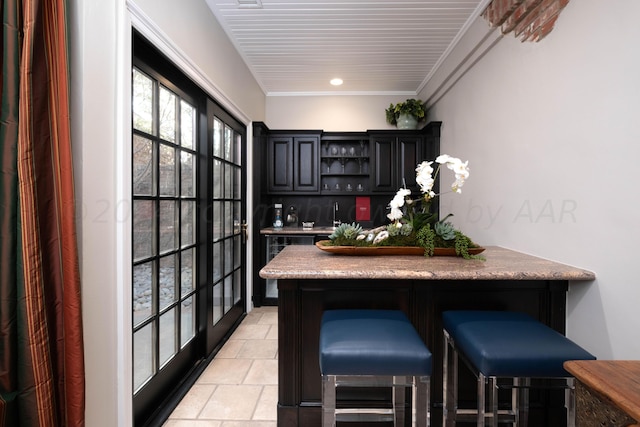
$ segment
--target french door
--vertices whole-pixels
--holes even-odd
[[[237,122],[214,102],[208,99],[207,106],[208,129],[212,129],[210,160],[212,174],[206,178],[211,180],[211,190],[207,208],[211,208],[211,228],[202,239],[207,239],[212,249],[211,262],[207,264],[206,276],[211,278],[205,303],[207,327],[207,353],[212,352],[244,312],[246,296],[245,271],[246,211],[243,161],[243,151],[245,136]]]
[[[132,236],[133,390],[134,424],[140,426],[157,423],[180,397],[180,388],[192,381],[209,357],[238,323],[245,312],[245,243],[243,226],[246,210],[244,156],[245,128],[137,35],[134,39],[134,57],[132,75]]]

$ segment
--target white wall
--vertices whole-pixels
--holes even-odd
[[[129,156],[131,136],[130,132],[131,20],[143,21],[147,32],[157,40],[163,40],[166,48],[181,61],[192,65],[193,75],[203,81],[223,105],[244,120],[264,120],[264,95],[238,55],[215,22],[204,2],[199,0],[167,1],[141,1],[129,4],[138,13],[135,17],[128,11],[126,0],[91,2],[71,0],[69,6],[71,73],[71,115],[81,269],[86,377],[86,425],[94,427],[128,426],[132,424],[131,355],[130,246],[130,199]]]
[[[237,106],[231,112],[242,116],[239,120],[263,121],[265,116],[265,96],[240,56],[220,26],[204,0],[130,0],[131,4],[148,16],[151,21],[173,44],[176,50],[184,54],[199,71],[214,85],[216,100],[222,103],[227,100]]]
[[[407,95],[403,96],[377,95],[322,95],[320,96],[268,96],[266,103],[266,125],[272,129],[320,129],[326,131],[363,131],[369,129],[391,129],[395,128],[386,123],[385,110],[392,103],[397,103],[416,96]]]
[[[588,269],[596,273],[597,281],[571,283],[568,306],[568,335],[600,358],[640,359],[638,303],[640,299],[640,281],[634,267],[640,232],[635,184],[640,181],[640,170],[636,163],[640,156],[640,122],[637,117],[640,94],[640,53],[638,49],[640,5],[636,0],[601,1],[597,0],[571,1],[558,19],[555,29],[539,43],[522,43],[511,35],[505,36],[469,70],[432,106],[431,117],[443,121],[441,151],[470,161],[471,175],[460,196],[445,196],[441,210],[455,212],[454,222],[480,243],[499,245]]]
[[[115,217],[119,171],[116,159],[118,142],[120,138],[118,131],[119,121],[116,113],[119,100],[116,83],[118,79],[116,50],[123,39],[116,25],[123,13],[124,2],[85,2],[77,0],[69,4],[71,76],[71,111],[72,139],[77,207],[85,358],[86,410],[86,425],[105,426],[124,426],[127,415],[131,419],[131,399],[124,400],[123,396],[130,391],[131,376],[123,368],[125,348],[121,329],[124,320],[118,304],[122,299],[119,265],[117,257],[117,234],[118,222]]]

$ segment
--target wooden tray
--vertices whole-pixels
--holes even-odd
[[[316,247],[326,252],[342,255],[376,256],[381,255],[417,255],[424,256],[425,249],[421,247],[399,246],[377,246],[367,247],[345,246],[333,246],[324,244],[328,240],[323,240],[315,243]],[[454,248],[434,248],[434,256],[457,256]],[[474,255],[483,252],[485,248],[480,247],[478,248],[469,248],[469,254]]]

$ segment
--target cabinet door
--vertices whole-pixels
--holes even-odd
[[[402,136],[397,138],[397,165],[398,169],[397,180],[397,188],[405,187],[414,191],[418,191],[418,186],[416,182],[416,166],[423,161],[423,139],[419,136]]]
[[[294,137],[293,190],[297,192],[319,192],[319,137],[315,136],[307,137]]]
[[[394,193],[399,189],[405,186],[413,191],[417,191],[418,187],[416,181],[416,165],[423,160],[423,138],[420,136],[412,135],[402,136],[372,136],[371,140],[373,149],[373,164],[372,185],[373,191]]]
[[[293,152],[293,137],[287,136],[274,136],[269,138],[268,151],[268,192],[284,192],[293,190],[293,165],[294,161]]]
[[[396,175],[395,158],[396,154],[395,137],[379,136],[371,136],[371,146],[373,158],[373,169],[371,177],[371,186],[373,191],[380,192],[392,192],[397,191],[396,186]]]

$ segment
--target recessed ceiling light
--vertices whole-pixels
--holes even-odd
[[[339,78],[333,78],[330,82],[330,84],[335,86],[339,86],[343,84],[343,80]]]

